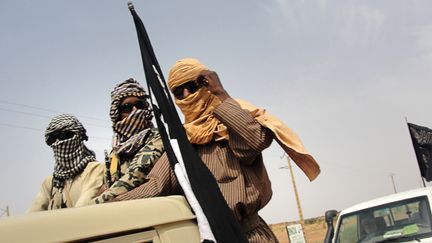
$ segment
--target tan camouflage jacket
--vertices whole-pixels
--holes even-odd
[[[121,175],[118,173],[111,174],[112,185],[100,195],[91,201],[90,204],[97,204],[106,202],[111,200],[119,195],[131,190],[143,183],[147,175],[164,152],[164,149],[161,137],[157,129],[152,129],[150,134],[147,139],[144,146],[138,150],[138,151],[135,155],[131,157],[119,156],[112,152],[110,155],[111,162],[116,155],[119,160]]]

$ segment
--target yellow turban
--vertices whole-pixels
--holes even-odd
[[[176,103],[183,113],[185,117],[185,122],[184,126],[190,142],[194,144],[205,144],[213,140],[220,141],[218,140],[228,139],[228,132],[226,127],[217,119],[213,116],[213,110],[221,103],[220,99],[215,96],[204,89],[199,89],[198,91],[181,100],[175,98]],[[185,58],[176,62],[170,70],[168,78],[168,85],[170,90],[172,91],[177,87],[191,80],[196,80],[201,71],[209,69],[198,61],[200,60],[190,58]]]
[[[209,69],[202,64],[201,64],[199,60],[192,58],[183,58],[185,59],[178,60],[172,67],[169,73],[168,80],[168,85],[170,90],[172,91],[177,87],[189,81],[194,80],[197,78],[201,71]]]

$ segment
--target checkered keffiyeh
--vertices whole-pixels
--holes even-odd
[[[134,79],[130,78],[130,79],[124,81],[118,84],[111,93],[111,98],[110,117],[113,123],[117,122],[119,115],[118,110],[120,102],[123,98],[132,96],[135,97],[143,97],[145,101],[147,110],[151,111],[151,108],[147,101],[149,97],[143,87]],[[147,119],[150,120],[152,119],[152,116]],[[148,113],[152,114],[151,112]]]
[[[64,181],[68,179],[72,178],[83,170],[89,162],[96,160],[94,152],[90,150],[85,146],[83,141],[88,139],[85,129],[78,119],[72,115],[66,114],[62,114],[53,118],[47,128],[45,134],[46,143],[50,135],[55,132],[67,131],[76,134],[72,137],[64,140],[57,141],[50,145],[54,151],[55,165],[53,176],[54,177],[53,182],[54,187],[61,188],[64,186]]]
[[[152,120],[153,116],[152,110],[147,100],[149,97],[143,87],[135,80],[133,78],[126,80],[117,85],[111,93],[111,101],[110,116],[113,123],[113,127],[114,133],[112,146],[115,151],[127,154],[131,154],[135,153],[137,149],[141,148],[143,144],[143,139],[151,127],[153,128]],[[135,110],[129,114],[129,116],[121,120],[118,120],[119,115],[118,110],[121,100],[126,97],[132,97],[142,97],[144,100],[146,105],[144,109]]]
[[[146,110],[135,110],[127,117],[121,121],[114,124],[113,127],[115,133],[113,137],[113,149],[118,153],[133,154],[140,148],[144,145],[145,140],[144,138],[149,131],[153,128],[153,124],[145,117],[150,115],[146,114],[152,111]]]

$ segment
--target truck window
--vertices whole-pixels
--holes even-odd
[[[337,234],[336,235],[336,242],[340,243],[351,242],[372,242],[381,241],[387,239],[402,237],[421,238],[432,236],[431,217],[431,211],[429,202],[426,196],[421,197],[412,198],[405,200],[393,202],[361,210],[345,215],[341,216]]]
[[[358,220],[358,216],[356,215],[350,215],[352,216],[344,217],[342,220],[340,226],[340,230],[338,236],[337,242],[343,243],[344,242],[355,242],[359,239],[357,229],[358,228],[357,224]]]

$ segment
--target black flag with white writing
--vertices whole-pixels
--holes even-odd
[[[197,153],[194,147],[190,144],[182,124],[178,116],[158,62],[146,30],[140,18],[135,11],[132,3],[128,4],[136,27],[143,65],[148,87],[149,93],[154,95],[156,102],[151,101],[155,115],[156,122],[163,141],[164,146],[171,165],[183,190],[186,197],[197,217],[198,225],[202,242],[220,242],[218,243],[233,242],[246,243],[247,239],[239,223],[235,218],[224,198],[213,175],[203,162]]]
[[[432,130],[426,127],[419,126],[408,122],[408,126],[414,148],[421,174],[428,182],[432,180]]]

